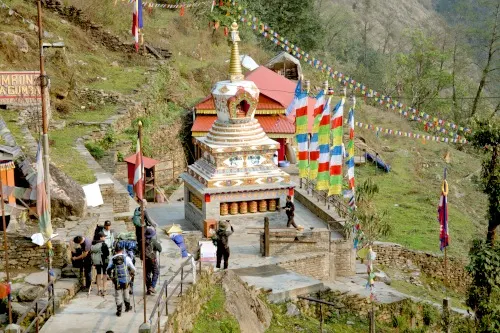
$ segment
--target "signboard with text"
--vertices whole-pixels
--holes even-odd
[[[41,103],[41,94],[39,77],[41,72],[37,71],[0,71],[0,105],[36,105]]]

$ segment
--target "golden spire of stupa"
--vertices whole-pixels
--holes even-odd
[[[238,42],[240,42],[238,27],[238,24],[234,21],[231,26],[230,38],[230,42],[232,43],[231,49],[230,66],[229,72],[230,76],[230,82],[240,81],[244,79],[241,66],[239,50]]]

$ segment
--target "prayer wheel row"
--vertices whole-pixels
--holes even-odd
[[[259,201],[247,201],[227,203],[220,203],[220,215],[223,216],[230,214],[231,215],[251,213],[271,211],[276,211],[276,199],[263,200],[264,199]]]

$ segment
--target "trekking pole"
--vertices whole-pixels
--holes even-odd
[[[158,285],[161,285],[160,281],[161,279],[161,259],[160,252],[157,251],[158,263]]]
[[[133,303],[134,309],[134,313],[136,313],[136,309],[135,298],[135,294],[136,293],[132,292]]]

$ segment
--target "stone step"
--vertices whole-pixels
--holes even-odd
[[[294,299],[301,295],[305,295],[315,293],[325,288],[322,282],[313,278],[301,275],[297,273],[287,270],[276,265],[266,265],[264,266],[243,268],[233,270],[242,280],[250,285],[262,290],[266,291],[269,301],[275,303],[279,303]]]

